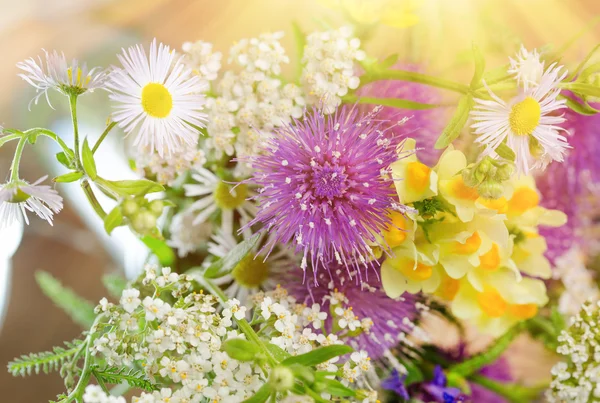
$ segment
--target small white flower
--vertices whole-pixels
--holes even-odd
[[[557,98],[560,92],[558,85],[566,76],[566,72],[560,73],[562,68],[552,65],[544,72],[537,87],[531,88],[515,98],[508,104],[493,93],[488,89],[493,100],[475,99],[476,107],[470,114],[475,122],[472,126],[478,136],[476,142],[486,147],[481,156],[495,155],[495,150],[505,139],[507,144],[516,154],[516,166],[518,174],[528,174],[531,168],[544,168],[550,160],[562,162],[564,158],[564,154],[569,146],[566,137],[559,132],[565,130],[558,125],[566,120],[561,116],[555,114],[565,108],[566,100]]]
[[[535,48],[532,52],[529,52],[522,44],[520,50],[515,59],[510,58],[510,67],[507,72],[510,74],[514,74],[519,84],[523,86],[523,87],[526,92],[530,87],[534,87],[538,85],[544,72],[544,62],[540,60],[540,56]]]
[[[221,66],[221,62],[222,54],[219,52],[212,52],[213,46],[210,42],[198,41],[196,42],[186,42],[182,45],[182,49],[186,56],[185,61],[193,70],[194,73],[199,75],[203,79],[207,81],[212,81],[216,79]]]
[[[311,308],[304,308],[303,314],[308,322],[312,322],[313,328],[317,329],[321,328],[323,322],[327,317],[327,313],[320,311],[320,304],[313,304]]]
[[[101,387],[97,385],[88,385],[85,389],[83,397],[83,401],[86,403],[104,403],[107,401],[108,397]]]
[[[171,308],[169,304],[158,298],[154,299],[148,296],[144,299],[143,304],[146,314],[146,320],[153,320],[157,319],[162,320]]]
[[[203,93],[206,89],[206,84],[187,67],[170,48],[153,40],[150,46],[149,57],[142,46],[131,47],[118,57],[124,67],[111,72],[108,87],[112,92],[110,96],[115,105],[113,120],[129,134],[136,132],[135,145],[152,152],[156,150],[161,157],[170,155],[186,147],[195,147],[198,139],[198,130],[192,126],[203,127],[207,117],[202,111],[205,101]]]
[[[123,307],[126,312],[131,313],[140,305],[141,301],[138,297],[140,294],[139,290],[135,289],[127,289],[123,291],[120,301],[120,303]]]
[[[171,237],[168,242],[169,246],[176,248],[178,252],[178,256],[182,258],[198,250],[201,246],[207,242],[211,235],[212,231],[212,226],[208,221],[200,224],[194,224],[194,214],[190,211],[185,211],[175,215],[171,223],[169,230]]]
[[[46,185],[40,185],[48,176],[44,176],[32,184],[22,180],[12,181],[0,186],[0,229],[11,226],[17,222],[23,220],[28,224],[27,210],[33,212],[52,225],[53,215],[61,210],[63,206],[63,200],[57,191]]]
[[[48,90],[54,89],[65,95],[79,95],[89,91],[92,92],[98,88],[104,88],[106,77],[106,73],[98,68],[88,69],[85,63],[81,64],[74,58],[69,66],[65,54],[54,51],[50,53],[44,50],[45,55],[44,60],[40,57],[36,60],[31,58],[17,64],[18,68],[25,72],[18,75],[36,89],[38,93],[32,100],[36,105],[41,96],[44,95],[51,106],[48,96]]]

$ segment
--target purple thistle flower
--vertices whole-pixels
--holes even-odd
[[[443,112],[439,108],[416,110],[405,110],[392,107],[384,107],[379,116],[382,119],[395,123],[405,117],[410,118],[401,126],[402,134],[416,139],[420,149],[416,151],[420,161],[433,167],[437,161],[441,151],[434,148],[434,144],[444,128]],[[417,83],[395,80],[380,80],[362,86],[357,92],[357,96],[368,97],[391,98],[408,100],[421,103],[438,104],[442,101],[442,95],[436,88]],[[418,72],[422,72],[424,68],[415,64],[396,64],[394,68]]]
[[[267,255],[276,243],[295,243],[297,252],[303,253],[301,269],[307,269],[309,259],[313,267],[326,266],[333,261],[349,266],[376,265],[372,244],[386,249],[375,236],[389,225],[388,209],[393,206],[395,194],[390,178],[386,177],[389,165],[399,158],[396,151],[400,141],[397,136],[386,136],[386,132],[395,126],[375,118],[381,107],[375,108],[372,113],[360,117],[356,107],[343,107],[334,115],[327,117],[315,110],[288,126],[276,129],[273,137],[258,156],[250,159],[255,174],[247,182],[259,185],[259,210],[255,219],[247,225],[263,224],[263,230],[275,234],[265,246]]]
[[[569,149],[564,162],[559,164],[555,162],[549,165],[543,174],[537,178],[537,186],[542,195],[542,205],[547,208],[562,210],[569,217],[566,225],[556,228],[541,228],[540,233],[545,237],[548,244],[548,249],[546,256],[553,262],[575,244],[582,246],[585,251],[591,246],[589,239],[594,237],[586,233],[593,225],[593,214],[598,214],[596,201],[600,191],[600,123],[600,115],[585,116],[568,109],[565,114],[566,121],[561,125],[569,131],[569,143],[573,148]]]
[[[360,282],[358,273],[348,273],[344,265],[332,265],[329,270],[318,273],[316,279],[309,278],[303,283],[297,274],[291,274],[282,280],[288,292],[300,302],[309,304],[316,303],[320,304],[324,312],[330,311],[332,300],[335,306],[339,303],[346,307],[351,307],[358,320],[370,320],[369,330],[351,339],[350,343],[354,348],[367,351],[371,358],[376,359],[388,356],[390,348],[398,348],[397,353],[409,353],[403,348],[403,343],[411,343],[405,339],[409,335],[418,336],[415,327],[421,315],[420,304],[423,300],[422,296],[406,293],[398,299],[390,299],[382,289],[379,277],[369,279],[366,273],[362,275],[367,281]],[[328,317],[325,323],[325,329],[332,330],[332,319]]]

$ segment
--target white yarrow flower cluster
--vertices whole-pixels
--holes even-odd
[[[562,314],[570,316],[576,315],[580,310],[583,303],[589,300],[600,300],[600,291],[592,273],[585,265],[585,257],[583,252],[578,247],[574,246],[555,261],[555,267],[553,271],[554,277],[561,280],[565,289],[560,296],[558,308]]]
[[[347,94],[349,89],[355,89],[359,87],[360,81],[356,71],[356,62],[363,60],[366,56],[364,51],[360,50],[360,40],[354,36],[351,27],[343,27],[339,29],[313,33],[307,36],[307,42],[304,50],[303,63],[305,65],[302,76],[302,81],[309,95],[308,100],[311,104],[317,105],[322,108],[325,113],[332,114],[342,101],[340,97]]]
[[[318,347],[343,343],[336,334],[326,334],[321,331],[323,321],[327,320],[327,313],[320,311],[319,305],[307,306],[296,302],[284,289],[279,287],[270,292],[257,294],[251,298],[254,304],[252,312],[237,299],[228,300],[220,311],[217,307],[217,301],[213,296],[194,292],[190,277],[176,274],[166,267],[159,272],[156,267],[148,266],[142,284],[155,288],[149,295],[143,295],[137,288],[129,288],[123,291],[119,304],[114,305],[103,299],[95,311],[107,317],[99,326],[91,350],[92,355],[102,355],[109,366],[128,367],[141,366],[150,381],[162,388],[152,393],[145,392],[131,402],[157,403],[162,402],[201,402],[205,400],[234,403],[248,399],[269,380],[269,375],[253,362],[241,362],[231,357],[221,349],[224,341],[235,338],[246,338],[234,326],[234,321],[253,316],[253,325],[261,328],[260,337],[293,355],[307,353]],[[357,351],[348,358],[336,357],[318,365],[316,369],[341,373],[340,381],[347,385],[356,382],[367,385],[364,375],[371,370],[370,359],[365,352]],[[84,403],[125,402],[108,396],[95,386],[86,388]],[[169,292],[173,299],[171,304],[165,297]]]
[[[281,72],[281,64],[290,62],[278,40],[284,35],[279,32],[272,34],[262,34],[257,38],[241,40],[231,48],[229,61],[241,67],[242,71],[238,73],[227,71],[215,86],[216,98],[208,99],[209,121],[207,128],[209,136],[205,144],[206,148],[214,153],[216,158],[220,158],[224,155],[243,157],[255,155],[264,141],[275,127],[290,123],[292,118],[301,118],[305,103],[303,95],[299,87],[292,83],[283,85],[277,77]],[[243,177],[250,171],[247,162],[239,161],[235,173]]]
[[[182,45],[182,49],[185,55],[184,61],[192,70],[196,74],[205,82],[207,90],[210,88],[209,83],[217,79],[219,71],[221,68],[221,62],[222,56],[221,52],[213,52],[213,46],[211,43],[203,41],[197,41],[195,42],[186,42]]]
[[[585,302],[579,314],[571,319],[571,324],[567,330],[562,331],[558,339],[560,345],[556,351],[565,357],[566,361],[557,363],[551,370],[553,379],[546,394],[547,401],[551,403],[566,402],[577,403],[600,402],[600,316],[599,312],[600,302]]]
[[[183,147],[175,150],[168,156],[162,156],[156,152],[151,152],[147,149],[141,150],[136,154],[136,168],[142,175],[151,177],[155,176],[157,182],[171,186],[174,184],[179,177],[188,171],[201,168],[206,162],[206,157],[204,151],[195,147]],[[149,171],[149,175],[146,175],[145,169]]]

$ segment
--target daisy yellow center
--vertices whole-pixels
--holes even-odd
[[[500,258],[499,248],[497,244],[493,243],[491,249],[486,253],[480,256],[480,268],[485,270],[492,271],[496,270],[499,266],[501,262],[501,256]]]
[[[409,279],[415,281],[423,281],[428,279],[431,277],[433,270],[432,266],[429,266],[419,262],[417,262],[415,267],[415,260],[408,260],[405,264],[400,266],[398,269],[401,273]]]
[[[538,308],[536,304],[514,304],[510,305],[508,309],[511,315],[515,316],[520,319],[525,320],[533,317],[537,314]]]
[[[172,96],[168,89],[163,84],[157,83],[150,83],[142,88],[141,103],[144,110],[148,115],[157,118],[166,118],[170,113],[173,107],[173,101]]]
[[[522,136],[531,135],[540,122],[541,114],[541,106],[533,97],[527,97],[522,101],[513,105],[513,106],[509,115],[509,123],[513,133]]]
[[[219,208],[224,209],[231,210],[235,209],[243,204],[247,197],[248,193],[248,186],[245,184],[239,184],[233,189],[227,184],[221,181],[217,186],[214,193],[215,202]]]
[[[477,294],[477,300],[478,304],[483,312],[489,317],[494,318],[501,317],[505,313],[508,308],[508,304],[496,290],[490,287],[486,287],[483,292]]]
[[[460,281],[452,278],[448,276],[444,276],[441,282],[440,286],[436,292],[436,294],[443,299],[450,301],[454,299],[459,290],[460,286]]]
[[[407,164],[406,175],[406,180],[409,188],[419,193],[424,192],[429,185],[429,181],[430,173],[431,169],[427,166],[417,161],[414,161]]]
[[[528,187],[520,187],[515,190],[512,197],[508,203],[508,209],[511,214],[521,214],[530,209],[536,207],[539,203],[539,195],[535,190]]]
[[[269,266],[264,260],[264,256],[256,256],[252,253],[250,253],[238,263],[232,272],[232,276],[238,283],[247,288],[256,288],[262,284],[266,280],[269,275]]]
[[[391,222],[388,229],[384,234],[384,238],[389,247],[393,248],[402,244],[405,240],[407,236],[407,231],[406,229],[407,225],[405,217],[401,213],[397,212],[393,212],[390,216]]]
[[[470,237],[466,239],[464,243],[456,241],[454,243],[454,252],[458,254],[465,255],[470,255],[476,252],[480,248],[481,244],[481,238],[477,232],[474,232]]]

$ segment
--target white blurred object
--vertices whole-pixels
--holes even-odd
[[[0,330],[5,316],[10,294],[11,273],[12,265],[12,257],[16,251],[21,241],[23,232],[23,223],[20,221],[7,228],[0,229]]]

